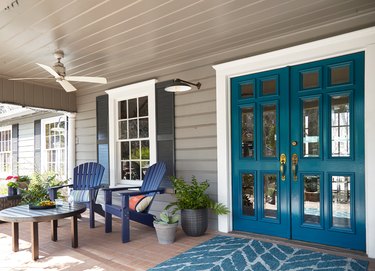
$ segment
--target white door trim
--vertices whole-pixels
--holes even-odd
[[[375,182],[370,181],[375,175],[375,140],[366,140],[375,138],[375,106],[372,104],[375,99],[375,76],[371,75],[375,69],[375,27],[369,28],[333,37],[259,55],[229,62],[213,66],[216,71],[217,140],[217,147],[218,167],[218,200],[228,206],[230,210],[232,209],[231,162],[231,125],[230,121],[231,117],[230,102],[230,78],[253,73],[320,60],[337,56],[361,51],[365,52],[365,170],[366,216],[366,251],[369,257],[375,258],[375,212],[371,212],[375,203]],[[228,215],[224,216],[219,216],[218,225],[219,231],[224,232],[232,231],[232,212]]]

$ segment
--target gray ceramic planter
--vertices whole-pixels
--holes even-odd
[[[157,237],[160,244],[170,244],[174,242],[175,240],[176,231],[178,223],[170,224],[162,224],[154,223],[154,227],[156,231]]]
[[[208,209],[206,208],[204,209],[187,209],[181,210],[181,225],[184,232],[189,236],[200,236],[204,234],[207,229],[208,223]]]

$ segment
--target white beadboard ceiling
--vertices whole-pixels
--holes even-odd
[[[65,58],[61,60],[66,65],[67,75],[106,76],[109,83],[105,88],[116,86],[139,79],[157,78],[165,70],[186,70],[209,64],[214,64],[236,58],[247,56],[296,44],[375,25],[375,0],[369,0],[211,0],[43,0],[0,0],[0,76],[4,78],[19,77],[41,77],[49,75],[34,63],[52,65],[55,61],[53,53],[56,48],[64,50]],[[73,83],[80,90],[92,87],[90,83]],[[57,82],[42,82],[58,89]],[[13,2],[13,8],[3,9]]]

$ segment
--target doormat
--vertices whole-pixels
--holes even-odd
[[[149,271],[194,271],[203,270],[216,271],[253,270],[257,271],[274,270],[323,270],[327,271],[352,270],[358,271],[367,270],[368,262],[363,260],[359,260],[338,256],[277,244],[255,240],[225,236],[217,236],[209,240],[148,270]]]

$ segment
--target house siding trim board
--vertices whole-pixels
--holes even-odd
[[[375,108],[372,103],[375,99],[375,78],[371,74],[375,68],[375,27],[369,28],[308,43],[255,56],[213,66],[216,71],[216,109],[220,108],[217,112],[217,146],[223,146],[217,149],[218,185],[218,200],[232,209],[231,180],[231,128],[230,121],[231,117],[230,110],[230,78],[246,74],[254,73],[309,62],[362,51],[365,51],[365,181],[366,213],[366,253],[371,258],[375,258],[375,213],[370,211],[375,204],[375,197],[371,196],[375,191],[375,182],[371,182],[371,177],[375,176],[375,168],[370,166],[375,163],[375,141],[370,139],[375,137],[375,119],[372,117],[375,113]],[[228,232],[233,229],[232,222],[232,214],[225,216],[219,216],[218,225],[219,232]]]

